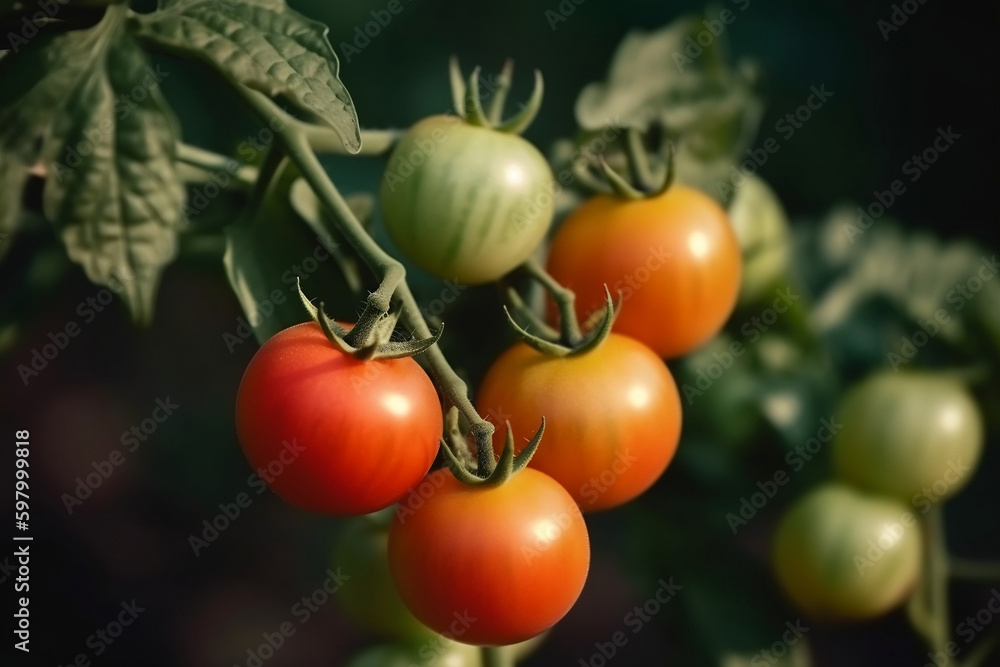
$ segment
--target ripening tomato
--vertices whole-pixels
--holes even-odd
[[[287,502],[305,510],[341,515],[366,514],[390,506],[424,477],[436,455],[443,424],[439,400],[432,382],[414,360],[409,358],[362,361],[341,352],[328,341],[318,324],[311,322],[287,328],[266,341],[250,362],[239,387],[236,415],[239,439],[249,463],[276,493]]]
[[[516,435],[532,434],[544,416],[548,422],[542,441],[529,465],[543,471],[565,487],[584,511],[605,509],[626,503],[650,487],[662,474],[676,452],[681,428],[681,408],[677,385],[663,361],[646,346],[630,338],[612,333],[595,349],[580,355],[560,358],[546,355],[518,342],[497,359],[486,374],[476,400],[478,411],[495,424],[494,452],[501,453],[506,433],[505,420],[509,420]],[[522,438],[515,448],[519,451],[528,441]]]
[[[423,624],[462,643],[481,645],[506,645],[524,641],[547,630],[567,613],[581,593],[589,568],[590,550],[587,530],[582,516],[571,496],[554,480],[537,470],[525,468],[501,485],[471,486],[458,481],[448,470],[435,471],[398,506],[390,529],[388,549],[390,570],[401,598]]]
[[[828,484],[815,489],[795,503],[780,522],[773,544],[772,561],[779,583],[787,596],[797,608],[819,620],[834,621],[861,620],[885,614],[903,601],[916,584],[921,568],[921,546],[920,525],[908,507],[894,500],[866,494],[846,486]]]
[[[419,622],[405,606],[392,582],[387,559],[388,525],[366,518],[356,518],[347,524],[340,535],[333,556],[333,566],[341,568],[350,575],[349,585],[345,585],[338,594],[338,601],[348,616],[360,626],[390,639],[423,641],[437,634]]]
[[[953,495],[970,480],[980,459],[984,436],[983,419],[975,401],[964,386],[956,380],[928,373],[883,371],[872,375],[850,390],[843,400],[838,417],[844,428],[835,436],[832,452],[834,467],[839,479],[869,491],[898,498],[926,512],[932,504]]]
[[[457,117],[433,116],[416,123],[397,145],[389,159],[380,189],[381,209],[387,231],[400,250],[417,265],[436,276],[467,285],[495,281],[526,260],[546,235],[553,217],[555,184],[549,165],[540,152],[520,136],[466,123]]]
[[[687,186],[673,185],[661,196],[633,201],[600,194],[586,201],[567,218],[554,236],[548,261],[549,272],[557,281],[577,293],[576,310],[582,319],[604,306],[606,284],[613,295],[620,293],[623,305],[614,330],[642,341],[663,358],[677,357],[698,348],[720,330],[735,306],[740,289],[741,249],[724,209],[708,195]]]

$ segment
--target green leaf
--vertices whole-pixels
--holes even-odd
[[[0,233],[11,235],[21,214],[21,194],[28,177],[28,169],[39,160],[42,140],[46,137],[53,118],[64,106],[66,92],[87,68],[97,37],[96,31],[75,31],[55,36],[39,36],[36,44],[12,57],[0,61],[0,89],[4,90],[0,104]],[[0,246],[1,257],[7,244]]]
[[[642,128],[659,119],[668,105],[675,107],[699,96],[706,83],[706,71],[715,71],[721,58],[715,42],[691,65],[683,64],[685,40],[696,35],[703,28],[697,16],[685,16],[654,32],[636,30],[627,34],[618,47],[612,61],[606,82],[591,83],[584,88],[577,100],[575,111],[580,126],[585,129],[599,129],[610,124]]]
[[[6,159],[0,154],[0,259],[2,259],[11,246],[20,216],[20,203],[23,189],[28,177],[28,170],[17,160]]]
[[[230,284],[241,305],[258,343],[262,343],[280,330],[312,319],[297,297],[296,278],[301,277],[303,287],[310,295],[324,301],[326,310],[332,317],[353,318],[361,297],[338,266],[340,251],[321,224],[302,217],[292,203],[293,187],[302,182],[293,166],[286,161],[279,169],[256,211],[246,211],[239,221],[225,229],[227,244],[224,261]],[[231,351],[243,340],[226,336],[226,343]]]
[[[154,44],[202,59],[210,64],[228,79],[269,95],[284,95],[297,105],[315,114],[337,132],[347,149],[354,154],[360,150],[361,138],[356,111],[350,95],[338,76],[339,62],[327,38],[328,28],[286,7],[282,0],[249,0],[238,2],[227,0],[181,0],[161,7],[158,11],[140,17],[140,34]]]
[[[176,233],[183,223],[184,191],[174,169],[175,120],[157,90],[164,73],[152,69],[142,51],[126,29],[126,7],[110,7],[101,22],[89,30],[69,32],[32,46],[0,73],[13,92],[10,104],[0,109],[0,144],[8,162],[0,165],[5,190],[13,191],[26,166],[42,159],[48,171],[43,200],[45,213],[60,233],[69,254],[95,283],[109,286],[123,297],[137,322],[147,323],[152,318],[154,297],[162,269],[176,255]]]
[[[762,115],[762,104],[752,91],[755,71],[750,63],[733,70],[726,65],[720,37],[695,56],[689,47],[704,28],[700,15],[681,18],[654,32],[634,31],[626,35],[615,54],[606,81],[591,83],[580,92],[575,108],[577,120],[583,129],[596,130],[609,125],[634,127],[643,130],[653,127],[662,128],[676,150],[674,159],[679,181],[716,193],[719,183],[728,183],[727,172],[754,140]],[[661,158],[667,155],[667,141],[660,149]]]

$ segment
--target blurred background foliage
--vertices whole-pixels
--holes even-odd
[[[997,60],[996,7],[929,2],[886,40],[876,24],[891,13],[889,4],[856,2],[678,3],[588,0],[552,23],[560,3],[513,0],[503,3],[401,0],[403,9],[369,44],[345,58],[343,47],[385,2],[298,0],[294,8],[331,26],[330,36],[364,128],[401,127],[450,107],[446,65],[449,55],[496,72],[507,56],[517,63],[512,101],[527,96],[533,67],[545,73],[547,101],[527,135],[559,164],[610,115],[651,127],[656,148],[676,142],[678,178],[709,190],[770,136],[780,146],[728,203],[754,273],[725,332],[706,348],[672,365],[679,385],[697,388],[684,399],[685,427],[678,459],[654,489],[624,509],[588,517],[594,548],[592,575],[579,603],[526,665],[578,664],[623,627],[623,617],[671,577],[684,588],[615,656],[614,664],[753,665],[799,615],[783,601],[767,568],[768,540],[784,506],[830,474],[826,451],[820,451],[735,535],[726,519],[806,441],[833,412],[843,388],[889,360],[940,307],[952,316],[902,367],[951,369],[971,379],[991,433],[979,474],[947,508],[950,547],[966,558],[1000,554],[995,476],[1000,408],[1000,287],[989,281],[959,311],[949,298],[999,246],[991,184],[997,176],[997,129],[982,67]],[[0,349],[6,370],[0,381],[0,420],[6,429],[31,428],[34,444],[39,586],[32,609],[46,659],[67,665],[124,600],[135,598],[149,609],[100,659],[100,665],[239,665],[324,578],[340,521],[303,515],[268,494],[255,497],[235,436],[232,416],[237,383],[257,344],[240,333],[241,306],[228,285],[221,230],[239,219],[240,194],[213,201],[181,241],[181,258],[165,272],[153,328],[136,330],[119,300],[92,312],[86,302],[99,292],[66,257],[43,219],[31,214],[0,265]],[[213,76],[197,65],[163,56],[164,92],[182,121],[184,141],[234,156],[261,128]],[[441,297],[451,287],[413,271],[413,286],[428,313],[449,321],[444,351],[473,385],[510,338],[494,287],[463,288],[445,309]],[[780,665],[920,664],[924,651],[899,611],[870,624],[811,628]],[[249,235],[235,224],[225,231],[233,241],[274,260],[271,275],[229,278],[282,285],[280,273],[316,246],[323,215],[288,180],[289,198]],[[354,626],[331,602],[300,628],[270,663],[286,666],[336,665],[377,640]],[[181,407],[69,516],[62,497],[167,395]],[[902,164],[931,144],[942,126],[962,136],[860,236],[848,233],[858,213],[905,173]],[[305,292],[338,303],[334,315],[351,318],[361,303],[348,288],[372,285],[366,272],[345,278],[330,266],[303,281]],[[701,22],[727,8],[736,15],[721,39],[680,72],[671,54]],[[343,193],[374,191],[383,165],[379,158],[329,158],[324,161]],[[70,320],[83,332],[25,387],[15,369]],[[219,509],[247,490],[255,500],[227,530],[195,557],[188,542]],[[834,93],[790,138],[777,129],[784,116],[806,102],[814,85]],[[983,585],[954,585],[954,619],[980,609],[987,596]],[[766,314],[780,289],[801,297],[770,325]],[[745,352],[722,362],[736,341]],[[373,232],[387,245],[375,211]],[[294,222],[283,236],[281,218]]]

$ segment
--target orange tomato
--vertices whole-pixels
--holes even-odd
[[[577,294],[576,308],[581,319],[603,307],[605,283],[613,295],[620,294],[624,304],[614,330],[642,341],[663,358],[677,357],[692,351],[717,334],[733,310],[739,294],[741,275],[741,249],[724,209],[705,193],[682,185],[674,185],[662,195],[644,200],[627,200],[599,194],[585,202],[566,219],[553,239],[548,264],[550,274]]]
[[[675,455],[681,428],[681,406],[677,385],[663,361],[647,347],[631,338],[613,333],[595,349],[580,355],[561,358],[544,355],[523,343],[516,344],[495,361],[484,378],[476,402],[478,411],[497,426],[493,441],[495,454],[500,455],[506,434],[505,419],[522,442],[515,444],[518,452],[545,415],[548,427],[530,464],[560,482],[585,512],[619,506],[647,490],[661,475]]]

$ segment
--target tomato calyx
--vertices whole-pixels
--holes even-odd
[[[544,323],[524,302],[514,288],[507,289],[507,303],[504,307],[505,315],[518,337],[535,350],[550,356],[565,357],[585,354],[599,347],[611,332],[620,304],[616,306],[606,285],[605,290],[606,298],[604,308],[595,312],[585,323],[582,332],[577,317],[575,307],[575,294],[555,281],[542,267],[533,261],[528,261],[522,267],[550,293],[559,306],[560,316],[560,331],[556,331]],[[522,327],[511,313],[511,309],[529,323],[527,327]],[[539,333],[530,333],[527,328],[535,328]]]
[[[415,356],[424,352],[438,342],[443,332],[443,322],[430,338],[402,341],[392,341],[391,339],[402,310],[402,304],[398,301],[384,314],[373,312],[367,309],[359,321],[350,331],[329,317],[325,312],[324,303],[320,302],[318,307],[312,304],[297,282],[297,288],[300,299],[314,321],[318,323],[329,341],[342,352],[361,360],[384,359],[396,359]],[[361,339],[351,337],[351,333],[362,332]]]
[[[506,433],[505,444],[498,461],[491,470],[471,470],[473,458],[459,427],[459,410],[453,406],[448,411],[445,421],[445,435],[441,442],[441,449],[449,469],[458,480],[469,485],[482,486],[496,486],[504,483],[528,465],[538,446],[544,433],[546,422],[543,416],[539,428],[531,440],[520,453],[515,455],[513,432],[510,422],[506,421]]]
[[[583,185],[594,193],[613,195],[622,199],[637,200],[655,198],[665,194],[674,182],[676,170],[674,164],[675,151],[672,143],[667,143],[667,157],[656,169],[651,165],[644,138],[640,131],[630,127],[625,130],[625,151],[629,174],[628,178],[617,173],[606,161],[602,155],[598,156],[596,165],[583,162],[575,164],[572,169]],[[599,172],[596,176],[591,169],[596,166]]]
[[[511,134],[520,134],[532,123],[541,107],[544,91],[544,84],[541,72],[536,69],[533,90],[528,100],[516,114],[506,120],[502,119],[504,104],[511,85],[513,73],[513,61],[507,58],[500,73],[496,78],[488,113],[484,110],[480,96],[480,67],[475,67],[466,83],[456,56],[449,61],[449,71],[453,100],[456,112],[468,124]]]

